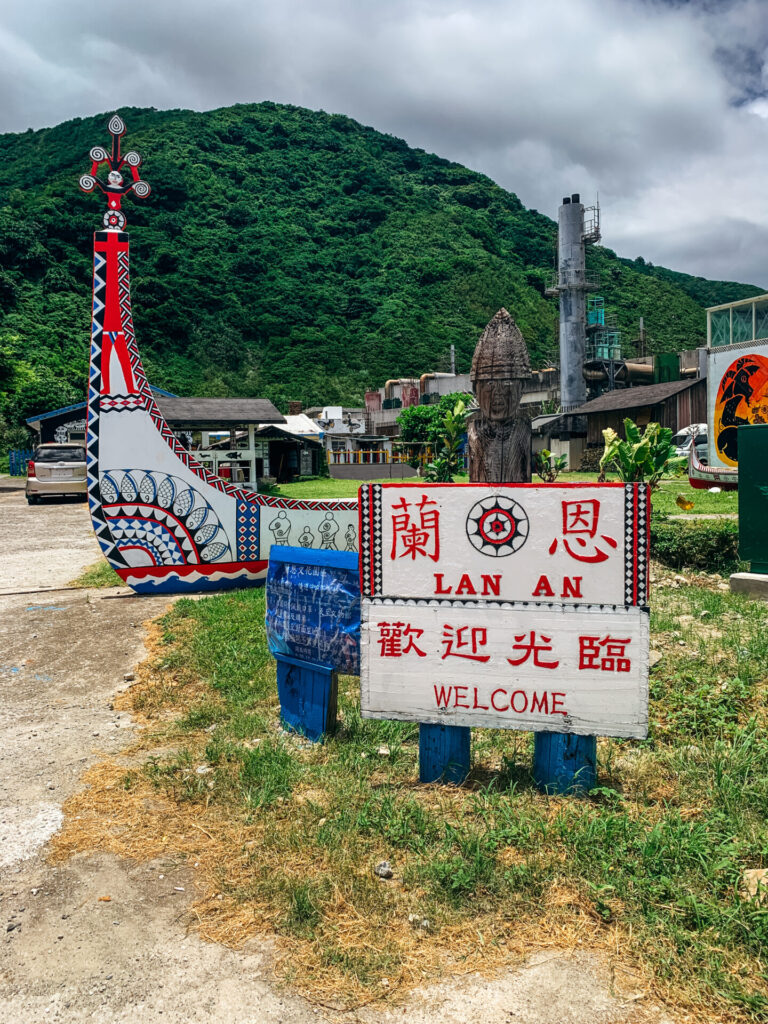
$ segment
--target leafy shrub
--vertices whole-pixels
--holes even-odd
[[[549,483],[555,482],[559,474],[566,469],[568,459],[567,455],[554,455],[547,449],[542,449],[541,451],[533,453],[533,469],[542,481]]]
[[[599,471],[600,465],[600,460],[604,451],[598,447],[586,448],[583,453],[578,467],[578,471],[583,472],[594,472],[596,475]]]
[[[664,564],[674,568],[688,567],[726,574],[737,570],[739,565],[738,544],[738,522],[733,520],[696,520],[689,522],[668,519],[664,517],[653,517],[651,523],[651,554]]]
[[[604,480],[606,471],[616,471],[622,481],[645,481],[653,488],[657,487],[660,479],[664,474],[682,470],[686,462],[685,457],[677,456],[675,447],[672,443],[673,431],[654,422],[648,424],[643,431],[628,417],[623,422],[626,440],[622,440],[612,428],[604,429],[605,449],[600,461],[601,479]]]

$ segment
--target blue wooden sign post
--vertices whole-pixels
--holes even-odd
[[[536,732],[534,743],[534,779],[539,788],[550,794],[561,794],[588,791],[596,785],[596,737],[546,732]]]
[[[419,759],[420,781],[424,783],[440,782],[459,785],[465,780],[470,768],[470,727],[419,723]]]
[[[337,709],[338,676],[332,668],[276,654],[277,670],[277,686],[281,709],[281,717],[286,728],[298,732],[314,742],[322,739],[335,729]]]
[[[358,555],[353,553],[272,545],[267,584],[267,607],[266,626],[268,645],[277,662],[277,683],[282,719],[286,727],[313,741],[320,741],[335,728],[337,709],[338,671],[356,675],[359,670],[360,599],[358,576]]]

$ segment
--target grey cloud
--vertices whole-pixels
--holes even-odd
[[[127,104],[204,109],[231,103],[271,99],[344,113],[490,175],[528,204],[553,215],[562,193],[601,194],[605,223],[631,256],[665,250],[676,269],[695,264],[698,272],[760,280],[763,256],[754,251],[751,260],[735,229],[727,231],[729,249],[699,251],[684,240],[707,230],[712,218],[701,199],[715,191],[723,224],[749,226],[759,235],[768,222],[757,171],[768,158],[768,120],[734,108],[767,88],[768,22],[764,0],[697,0],[687,3],[644,0],[444,0],[284,0],[281,4],[244,0],[182,0],[174,5],[138,0],[110,17],[83,0],[31,0],[6,12],[0,35],[0,82],[7,100],[0,114],[0,130],[18,131]],[[754,195],[754,211],[744,211],[744,197]],[[732,270],[722,269],[732,254]]]
[[[739,219],[717,217],[714,196],[710,212],[714,215],[711,221],[693,227],[682,236],[678,232],[656,231],[645,235],[640,233],[627,237],[616,233],[611,242],[623,250],[622,254],[631,258],[640,255],[648,261],[678,271],[717,280],[733,280],[750,282],[768,289],[768,265],[763,255],[768,252],[768,227]],[[759,265],[756,270],[756,254],[760,254]]]

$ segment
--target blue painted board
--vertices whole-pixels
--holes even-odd
[[[315,742],[321,740],[334,729],[336,723],[338,678],[336,672],[331,668],[276,654],[277,670],[277,686],[281,709],[281,717],[286,727],[303,735]]]
[[[551,794],[562,794],[580,791],[588,791],[596,785],[596,737],[556,733],[536,732],[535,736],[534,751],[534,779],[539,788]]]
[[[357,553],[352,553],[285,546],[273,546],[270,551],[267,585],[267,603],[266,626],[268,646],[273,655],[282,655],[320,664],[353,675],[359,673],[360,617],[360,597]]]
[[[459,785],[465,780],[470,768],[470,727],[420,723],[419,728],[419,755],[420,781],[424,783],[441,782]]]

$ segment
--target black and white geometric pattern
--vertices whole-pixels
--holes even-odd
[[[625,536],[624,540],[625,554],[625,605],[630,606],[634,604],[635,583],[634,534],[635,490],[634,485],[626,484],[624,489],[625,493]]]
[[[635,603],[643,607],[648,605],[648,567],[649,553],[650,505],[649,488],[646,484],[637,484],[637,531],[638,543],[636,563],[637,583],[636,598]]]
[[[93,299],[91,347],[89,374],[86,447],[88,502],[95,534],[102,551],[114,568],[126,567],[127,563],[114,541],[102,507],[99,482],[99,420],[102,382],[101,371],[106,285],[106,255],[94,250]],[[107,232],[95,232],[95,241],[107,241]],[[127,236],[121,234],[119,241],[127,240]]]
[[[382,491],[381,485],[375,483],[371,488],[371,519],[373,562],[372,568],[373,582],[372,595],[382,592]]]
[[[625,485],[625,606],[645,606],[648,602],[648,575],[649,487],[643,483],[633,483]]]
[[[372,572],[370,538],[371,522],[370,508],[371,496],[371,485],[363,485],[360,489],[360,509],[359,513],[360,519],[360,567],[361,589],[362,595],[371,596],[373,592],[371,586]]]

